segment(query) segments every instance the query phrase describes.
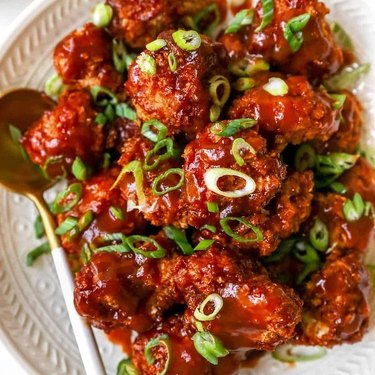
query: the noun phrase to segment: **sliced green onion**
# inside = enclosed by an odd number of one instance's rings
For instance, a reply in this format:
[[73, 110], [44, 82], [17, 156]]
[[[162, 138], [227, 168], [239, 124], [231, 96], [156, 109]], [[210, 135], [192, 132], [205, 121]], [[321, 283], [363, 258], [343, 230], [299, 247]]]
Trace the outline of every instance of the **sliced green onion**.
[[123, 74], [130, 66], [134, 59], [134, 55], [129, 53], [128, 52], [122, 40], [119, 41], [115, 39], [113, 39], [112, 50], [112, 55], [113, 63], [117, 72], [121, 74]]
[[156, 347], [160, 346], [164, 346], [167, 352], [167, 355], [164, 367], [162, 371], [158, 372], [158, 375], [166, 375], [170, 364], [171, 356], [171, 346], [170, 341], [168, 335], [164, 334], [163, 334], [149, 341], [145, 347], [144, 351], [144, 355], [146, 359], [148, 365], [153, 365], [155, 361], [155, 358], [154, 358], [151, 350]]
[[241, 77], [235, 82], [234, 87], [237, 91], [246, 91], [254, 87], [255, 85], [255, 80], [251, 78], [245, 77]]
[[79, 219], [76, 226], [72, 229], [68, 235], [69, 239], [69, 240], [76, 237], [78, 235], [89, 226], [92, 222], [94, 218], [94, 214], [92, 210], [85, 212]]
[[45, 93], [50, 97], [54, 99], [55, 99], [59, 98], [62, 93], [64, 89], [64, 84], [62, 78], [56, 73], [50, 77], [46, 82], [44, 88]]
[[139, 373], [132, 362], [131, 359], [124, 359], [120, 361], [117, 367], [117, 370], [116, 375], [139, 375]]
[[152, 52], [155, 52], [163, 48], [167, 45], [167, 42], [163, 39], [157, 39], [151, 42], [146, 45], [146, 49]]
[[238, 165], [242, 167], [245, 163], [245, 161], [242, 157], [240, 153], [243, 150], [249, 152], [253, 154], [257, 154], [254, 148], [247, 142], [242, 138], [238, 138], [233, 141], [231, 152], [235, 159]]
[[182, 50], [187, 51], [193, 51], [198, 49], [201, 45], [202, 41], [200, 36], [197, 31], [191, 30], [187, 31], [183, 30], [178, 30], [172, 34], [172, 37], [174, 41]]
[[127, 243], [127, 239], [125, 235], [121, 233], [114, 233], [110, 234], [106, 234], [102, 237], [100, 239], [101, 241], [106, 242], [114, 242], [113, 244], [101, 247], [100, 247], [94, 250], [97, 252], [103, 252], [101, 251], [110, 252], [116, 252], [125, 253], [130, 251], [130, 248]]
[[184, 231], [173, 226], [167, 226], [163, 229], [167, 237], [175, 242], [179, 247], [183, 253], [185, 255], [189, 255], [193, 254], [194, 250], [193, 248], [187, 239], [185, 231]]
[[125, 215], [122, 209], [114, 206], [112, 206], [109, 208], [109, 212], [110, 214], [113, 218], [121, 221], [125, 219]]
[[[126, 243], [129, 247], [130, 249], [136, 253], [148, 258], [162, 258], [166, 255], [166, 251], [157, 241], [152, 238], [144, 236], [136, 235], [131, 236], [126, 238]], [[152, 251], [148, 251], [140, 249], [141, 248], [134, 246], [136, 245], [134, 244], [138, 242], [151, 243], [156, 249]]]
[[78, 220], [75, 218], [71, 217], [67, 217], [57, 228], [55, 231], [55, 234], [60, 235], [60, 236], [65, 234], [69, 231], [73, 229], [78, 223]]
[[334, 103], [332, 105], [333, 108], [337, 110], [341, 109], [343, 106], [346, 100], [346, 95], [344, 94], [330, 94], [330, 96], [334, 101]]
[[281, 261], [288, 255], [289, 255], [298, 239], [294, 238], [291, 238], [281, 242], [281, 243], [275, 252], [274, 252], [269, 256], [266, 257], [262, 259], [262, 263], [267, 264], [277, 263]]
[[[204, 180], [206, 185], [208, 189], [219, 195], [229, 198], [238, 198], [246, 196], [251, 194], [255, 191], [256, 187], [255, 181], [249, 176], [242, 172], [227, 168], [209, 168], [204, 174]], [[219, 188], [217, 184], [219, 179], [228, 176], [232, 176], [240, 178], [245, 181], [245, 186], [241, 189], [230, 191], [224, 191]]]
[[219, 75], [215, 75], [210, 79], [209, 84], [210, 82], [209, 91], [210, 95], [213, 100], [214, 104], [220, 107], [220, 108], [224, 107], [224, 106], [229, 98], [231, 90], [231, 87], [229, 81], [225, 76]]
[[[159, 196], [164, 195], [170, 192], [178, 189], [181, 188], [185, 181], [184, 172], [181, 168], [171, 168], [159, 176], [153, 181], [152, 186], [152, 193]], [[181, 176], [177, 184], [160, 191], [158, 189], [158, 185], [159, 185], [161, 181], [165, 180], [168, 176], [173, 175], [173, 174]]]
[[258, 73], [258, 72], [269, 71], [270, 66], [265, 60], [261, 59], [250, 59], [245, 57], [243, 59], [229, 64], [229, 71], [236, 76], [241, 77], [249, 77], [254, 75]]
[[[194, 316], [197, 320], [202, 321], [212, 321], [218, 314], [221, 310], [223, 306], [223, 299], [219, 294], [213, 293], [206, 297], [204, 301], [198, 306], [197, 307], [194, 312]], [[208, 314], [207, 315], [204, 311], [206, 307], [209, 303], [213, 304], [213, 309], [212, 313]]]
[[44, 254], [49, 253], [51, 250], [49, 243], [46, 242], [39, 246], [34, 249], [27, 254], [26, 261], [26, 265], [29, 267], [31, 267], [38, 258]]
[[253, 21], [254, 14], [254, 10], [252, 9], [243, 9], [237, 13], [232, 21], [225, 31], [225, 34], [234, 33], [235, 33], [243, 26], [251, 25]]
[[289, 88], [285, 81], [280, 78], [274, 77], [273, 77], [269, 79], [268, 83], [263, 86], [263, 89], [270, 94], [274, 96], [283, 96], [289, 93]]
[[205, 224], [207, 225], [205, 225], [199, 229], [202, 230], [200, 231], [207, 230], [213, 233], [216, 233], [217, 231], [216, 227], [213, 225]]
[[203, 34], [210, 35], [218, 25], [220, 23], [221, 17], [220, 11], [218, 5], [219, 4], [213, 3], [204, 8], [195, 15], [192, 19], [192, 26], [196, 31], [200, 31], [200, 23], [201, 23], [213, 15], [214, 19], [205, 29], [201, 31]]
[[118, 100], [115, 94], [108, 89], [104, 87], [100, 86], [93, 86], [90, 91], [94, 102], [99, 106], [107, 106], [108, 104], [112, 104], [114, 105], [118, 103]]
[[373, 204], [371, 202], [367, 202], [365, 203], [364, 212], [364, 216], [370, 216], [375, 217], [375, 210]]
[[108, 119], [107, 118], [103, 113], [99, 113], [96, 117], [95, 119], [95, 123], [99, 124], [97, 125], [105, 126], [106, 124]]
[[[154, 148], [147, 153], [145, 158], [144, 165], [144, 170], [148, 171], [152, 170], [158, 167], [160, 163], [171, 158], [175, 158], [179, 155], [177, 150], [174, 148], [174, 144], [173, 139], [169, 138], [165, 138], [155, 144]], [[164, 148], [166, 148], [166, 152], [159, 154], [159, 151]], [[156, 156], [157, 156], [153, 162], [150, 161]]]
[[151, 56], [144, 52], [142, 52], [138, 57], [136, 61], [136, 62], [140, 69], [143, 73], [151, 76], [155, 75], [157, 70], [157, 64], [155, 59]]
[[370, 70], [370, 63], [360, 65], [356, 63], [352, 65], [344, 68], [337, 74], [330, 78], [324, 82], [324, 86], [331, 92], [335, 92], [347, 89], [348, 90], [354, 88], [358, 80], [365, 74]]
[[259, 32], [261, 31], [273, 21], [274, 13], [274, 1], [272, 0], [261, 0], [262, 8], [262, 21], [260, 25], [255, 31], [255, 32]]
[[[220, 225], [222, 229], [227, 235], [231, 237], [235, 240], [239, 242], [246, 243], [250, 243], [259, 242], [263, 240], [263, 233], [258, 227], [254, 226], [249, 222], [246, 219], [238, 217], [227, 217], [220, 220]], [[246, 227], [252, 230], [255, 235], [255, 238], [246, 238], [239, 235], [232, 230], [229, 224], [230, 221], [235, 221], [240, 223], [244, 225]]]
[[298, 285], [301, 285], [306, 278], [310, 275], [316, 271], [320, 268], [320, 264], [321, 263], [317, 262], [306, 263], [305, 267], [302, 272], [298, 274], [296, 281], [297, 286]]
[[112, 121], [115, 119], [115, 111], [113, 105], [109, 104], [105, 107], [104, 114], [106, 116], [107, 120]]
[[324, 252], [328, 249], [329, 241], [329, 232], [327, 227], [325, 223], [323, 223], [318, 217], [315, 221], [314, 225], [310, 230], [309, 235], [310, 241], [314, 248], [320, 251]]
[[334, 181], [336, 182], [334, 182], [330, 184], [330, 188], [337, 193], [341, 194], [345, 194], [347, 191], [346, 187], [341, 183]]
[[207, 202], [207, 208], [210, 213], [219, 213], [219, 207], [217, 203], [218, 202]]
[[[122, 170], [114, 183], [111, 188], [112, 189], [116, 188], [126, 173], [133, 173], [135, 180], [136, 188], [136, 192], [138, 200], [138, 207], [143, 207], [146, 203], [146, 199], [143, 188], [143, 181], [144, 179], [143, 174], [142, 163], [136, 160], [131, 162], [124, 166]], [[138, 208], [134, 205], [133, 209]], [[128, 203], [128, 211], [129, 209], [129, 201]]]
[[330, 25], [332, 31], [335, 37], [336, 42], [337, 42], [342, 49], [344, 49], [349, 52], [354, 52], [354, 47], [350, 37], [340, 24], [336, 22], [331, 22]]
[[301, 47], [304, 41], [303, 30], [307, 25], [310, 20], [311, 16], [309, 13], [304, 13], [299, 16], [295, 17], [288, 21], [285, 27], [284, 32], [284, 36], [290, 47], [293, 53], [296, 53]]
[[[168, 134], [168, 128], [163, 124], [159, 121], [155, 119], [153, 119], [143, 123], [141, 131], [142, 135], [151, 141], [156, 143], [164, 139], [165, 139]], [[151, 129], [155, 127], [158, 132], [156, 133]]]
[[218, 359], [227, 356], [230, 352], [226, 349], [225, 349], [221, 341], [209, 332], [197, 332], [193, 337], [194, 346], [197, 352], [204, 358], [209, 362], [214, 365], [218, 365]]
[[171, 71], [173, 73], [177, 70], [178, 64], [174, 53], [172, 51], [168, 56], [168, 64]]
[[301, 362], [311, 361], [319, 359], [323, 357], [327, 354], [327, 350], [325, 348], [318, 346], [293, 346], [289, 344], [285, 344], [280, 346], [272, 353], [272, 357], [277, 360], [288, 363]]
[[34, 222], [34, 228], [35, 236], [37, 239], [41, 239], [45, 234], [45, 230], [43, 222], [40, 213], [36, 218]]
[[82, 194], [82, 185], [79, 183], [73, 183], [64, 191], [59, 193], [56, 198], [52, 205], [52, 213], [57, 214], [64, 213], [70, 210], [78, 203], [81, 198]]
[[132, 121], [136, 121], [137, 119], [137, 115], [135, 111], [131, 108], [129, 104], [125, 103], [120, 103], [116, 105], [115, 110], [116, 115], [121, 118], [126, 118]]
[[314, 148], [309, 144], [306, 143], [299, 146], [295, 154], [294, 162], [295, 168], [298, 172], [301, 172], [306, 170], [307, 169], [311, 169], [314, 167], [315, 163], [316, 154]]
[[232, 136], [241, 131], [252, 127], [257, 123], [257, 121], [252, 119], [242, 118], [244, 119], [238, 119], [230, 121], [226, 126], [224, 122], [215, 123], [210, 129], [210, 132], [215, 135], [224, 137], [228, 137]]
[[88, 169], [80, 157], [77, 156], [72, 165], [72, 173], [75, 177], [77, 179], [81, 181], [83, 181], [87, 179], [88, 177]]
[[311, 263], [319, 262], [321, 260], [320, 259], [316, 250], [311, 246], [307, 243], [303, 241], [298, 241], [293, 249], [293, 255], [300, 261], [306, 264]]
[[9, 131], [11, 138], [13, 142], [14, 143], [18, 145], [19, 144], [20, 144], [22, 136], [20, 129], [15, 126], [11, 124], [9, 124]]
[[222, 108], [220, 106], [213, 104], [210, 109], [210, 122], [214, 122], [218, 120], [221, 114]]
[[345, 219], [349, 222], [357, 221], [358, 220], [363, 216], [365, 209], [365, 204], [360, 194], [359, 193], [355, 193], [353, 199], [354, 200], [347, 199], [343, 206], [343, 211]]
[[81, 259], [83, 264], [87, 264], [90, 260], [93, 254], [93, 251], [88, 243], [84, 243], [84, 244], [82, 247], [82, 248], [80, 256]]
[[92, 19], [93, 24], [99, 28], [103, 28], [107, 27], [110, 23], [112, 19], [113, 15], [113, 11], [112, 7], [104, 3], [99, 3], [95, 7]]
[[[46, 179], [54, 180], [55, 179], [61, 179], [66, 177], [67, 173], [65, 165], [65, 160], [63, 156], [52, 156], [47, 158], [43, 167], [42, 168], [42, 172]], [[53, 165], [57, 165], [61, 170], [60, 174], [57, 176], [55, 176], [55, 172], [57, 171], [53, 170], [53, 176], [50, 175], [50, 171], [49, 170]]]
[[208, 249], [215, 241], [215, 240], [210, 239], [207, 239], [200, 241], [196, 247], [195, 246], [194, 251], [203, 251]]

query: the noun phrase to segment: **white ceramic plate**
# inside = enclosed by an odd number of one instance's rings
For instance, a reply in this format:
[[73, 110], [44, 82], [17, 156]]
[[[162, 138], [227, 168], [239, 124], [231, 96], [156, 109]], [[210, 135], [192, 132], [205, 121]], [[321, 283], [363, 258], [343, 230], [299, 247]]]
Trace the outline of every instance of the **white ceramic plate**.
[[[24, 198], [0, 190], [0, 337], [24, 366], [29, 374], [48, 375], [83, 375], [84, 373], [68, 319], [51, 260], [48, 256], [41, 257], [33, 268], [26, 268], [25, 257], [28, 251], [38, 243], [34, 238], [32, 225], [36, 212], [31, 203]], [[66, 34], [83, 23], [89, 16], [91, 8], [96, 4], [97, 0], [37, 0], [24, 12], [13, 27], [13, 31], [0, 49], [0, 93], [10, 88], [23, 86], [42, 89], [46, 80], [52, 72], [52, 51], [59, 40]], [[362, 62], [371, 62], [374, 68], [361, 84], [359, 94], [365, 109], [366, 133], [363, 138], [365, 143], [375, 145], [375, 22], [375, 3], [371, 0], [325, 0], [332, 10], [332, 17], [343, 24], [352, 37]], [[282, 374], [295, 375], [314, 375], [318, 370], [325, 375], [371, 375], [375, 373], [375, 328], [372, 323], [372, 327], [361, 343], [339, 347], [332, 349], [326, 357], [318, 361], [291, 367], [272, 360], [269, 356], [262, 358], [257, 368], [246, 371], [249, 375], [278, 375]], [[116, 365], [122, 356], [120, 350], [110, 344], [99, 331], [98, 336], [102, 353], [108, 368], [108, 374], [114, 374]], [[373, 302], [373, 319], [375, 315], [375, 306]]]

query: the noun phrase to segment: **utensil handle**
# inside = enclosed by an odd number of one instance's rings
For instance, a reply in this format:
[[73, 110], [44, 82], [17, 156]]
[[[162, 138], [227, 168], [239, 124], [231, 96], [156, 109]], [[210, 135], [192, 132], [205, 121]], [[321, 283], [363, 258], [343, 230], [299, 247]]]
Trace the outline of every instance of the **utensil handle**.
[[75, 335], [77, 344], [80, 352], [82, 361], [87, 375], [105, 375], [106, 373], [91, 327], [86, 323], [84, 319], [80, 317], [76, 311], [73, 300], [74, 288], [74, 282], [72, 273], [69, 267], [67, 257], [62, 247], [57, 247], [52, 250], [52, 256], [59, 280], [70, 319], [71, 324]]

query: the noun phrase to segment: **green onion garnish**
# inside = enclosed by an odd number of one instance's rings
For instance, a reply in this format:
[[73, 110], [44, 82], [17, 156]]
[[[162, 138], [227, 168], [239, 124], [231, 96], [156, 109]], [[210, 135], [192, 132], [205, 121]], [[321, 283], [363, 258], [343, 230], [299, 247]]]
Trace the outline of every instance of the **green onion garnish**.
[[125, 103], [120, 103], [116, 105], [115, 110], [116, 115], [121, 118], [126, 118], [132, 121], [136, 121], [137, 119], [137, 115], [135, 111], [131, 108], [129, 104]]
[[94, 13], [93, 12], [92, 20], [93, 24], [99, 28], [103, 28], [107, 27], [110, 23], [112, 19], [113, 15], [113, 11], [112, 7], [104, 3], [100, 3], [95, 6]]
[[174, 53], [172, 51], [168, 56], [168, 64], [171, 71], [173, 73], [177, 70], [178, 64]]
[[[212, 321], [218, 314], [221, 310], [223, 306], [223, 299], [219, 294], [213, 293], [206, 297], [204, 301], [198, 306], [197, 307], [194, 312], [194, 316], [197, 320], [202, 321]], [[213, 310], [210, 314], [206, 314], [205, 311], [206, 306], [210, 304], [214, 305], [213, 306]]]
[[[157, 177], [153, 182], [152, 185], [152, 190], [153, 194], [160, 196], [181, 188], [184, 183], [185, 180], [184, 173], [183, 169], [179, 168], [171, 168]], [[178, 175], [180, 178], [178, 182], [173, 186], [168, 187], [163, 189], [164, 190], [158, 190], [158, 187], [161, 182], [162, 181], [168, 178], [171, 175]]]
[[341, 183], [336, 181], [330, 184], [330, 188], [335, 192], [341, 194], [345, 194], [347, 191], [346, 187]]
[[269, 71], [270, 65], [266, 61], [262, 59], [258, 59], [254, 60], [252, 59], [244, 58], [244, 59], [230, 63], [228, 68], [231, 73], [238, 77], [250, 77], [254, 75], [259, 72], [265, 71]]
[[249, 152], [253, 154], [257, 154], [254, 148], [247, 142], [242, 138], [238, 138], [233, 141], [231, 152], [236, 161], [238, 165], [242, 167], [245, 163], [245, 161], [242, 157], [241, 155], [241, 151]]
[[[154, 169], [158, 167], [161, 162], [167, 160], [171, 158], [175, 158], [179, 156], [179, 152], [174, 147], [174, 142], [172, 138], [165, 138], [155, 144], [154, 148], [147, 153], [145, 158], [144, 165], [144, 170], [149, 171]], [[159, 151], [165, 149], [165, 153], [159, 154]]]
[[130, 66], [133, 61], [135, 56], [132, 54], [128, 53], [128, 52], [123, 42], [124, 41], [119, 41], [115, 39], [113, 39], [112, 49], [112, 53], [113, 63], [117, 72], [121, 74], [123, 74]]
[[241, 77], [235, 82], [234, 87], [236, 90], [242, 92], [242, 91], [246, 91], [254, 87], [255, 85], [255, 80], [251, 78], [247, 77]]
[[363, 216], [365, 209], [365, 204], [360, 194], [359, 193], [355, 193], [353, 199], [354, 200], [347, 199], [343, 206], [343, 211], [345, 219], [349, 222], [357, 221], [358, 220]]
[[171, 346], [170, 341], [168, 335], [164, 334], [163, 334], [149, 341], [145, 347], [144, 351], [144, 355], [149, 366], [153, 365], [155, 361], [155, 358], [154, 358], [151, 350], [155, 347], [162, 346], [164, 346], [167, 352], [167, 354], [164, 366], [162, 370], [158, 372], [158, 375], [166, 375], [170, 364], [171, 356]]
[[349, 52], [354, 52], [354, 47], [350, 37], [340, 24], [336, 22], [331, 22], [330, 25], [332, 31], [335, 37], [336, 42], [337, 42], [342, 49], [344, 49]]
[[48, 253], [51, 251], [49, 243], [46, 242], [39, 246], [34, 249], [27, 254], [26, 261], [26, 265], [30, 267], [31, 267], [36, 260], [41, 256], [46, 253]]
[[300, 261], [305, 264], [305, 268], [298, 276], [296, 282], [299, 286], [306, 278], [310, 274], [318, 269], [320, 265], [320, 259], [315, 248], [311, 246], [303, 241], [298, 241], [295, 245], [293, 249], [293, 255]]
[[22, 136], [20, 129], [15, 126], [11, 124], [9, 124], [9, 131], [12, 141], [16, 144], [20, 144]]
[[314, 248], [320, 251], [324, 252], [328, 249], [329, 241], [329, 232], [327, 227], [325, 223], [323, 223], [318, 217], [315, 221], [314, 226], [310, 229], [309, 236], [310, 241]]
[[210, 108], [210, 122], [214, 122], [218, 120], [221, 114], [222, 108], [220, 106], [213, 104]]
[[173, 226], [167, 226], [163, 229], [167, 237], [175, 242], [179, 247], [184, 255], [189, 255], [193, 254], [194, 250], [193, 248], [187, 239], [185, 231], [184, 231]]
[[262, 21], [260, 25], [255, 31], [255, 32], [259, 32], [261, 31], [272, 22], [274, 15], [274, 1], [272, 0], [261, 0], [262, 8]]
[[155, 75], [157, 70], [157, 64], [155, 59], [151, 56], [144, 52], [143, 52], [137, 57], [136, 62], [140, 69], [143, 73], [151, 76]]
[[52, 213], [57, 214], [64, 213], [70, 210], [78, 203], [81, 198], [82, 194], [82, 187], [81, 183], [73, 183], [64, 191], [59, 193], [56, 198], [52, 205]]
[[289, 88], [285, 81], [280, 78], [274, 77], [273, 77], [269, 79], [269, 81], [263, 87], [264, 90], [273, 96], [283, 96], [289, 93]]
[[76, 226], [71, 230], [68, 236], [70, 240], [71, 239], [74, 238], [87, 228], [92, 222], [94, 218], [94, 214], [92, 210], [85, 212], [79, 219]]
[[72, 173], [75, 177], [77, 179], [81, 181], [83, 181], [87, 179], [88, 177], [88, 169], [80, 157], [77, 156], [72, 165]]
[[222, 108], [226, 103], [229, 98], [231, 90], [231, 87], [229, 81], [225, 76], [219, 75], [214, 75], [209, 81], [210, 85], [209, 88], [209, 92], [214, 104]]
[[[52, 157], [48, 157], [44, 164], [42, 168], [42, 172], [46, 179], [52, 180], [65, 178], [67, 175], [67, 173], [65, 165], [65, 160], [63, 156], [50, 156]], [[56, 176], [56, 172], [54, 168], [53, 170], [53, 176], [50, 175], [50, 169], [52, 165], [57, 165], [61, 170], [60, 175]]]
[[104, 111], [104, 115], [105, 115], [108, 121], [113, 121], [115, 118], [116, 114], [114, 108], [115, 107], [111, 104], [108, 104], [105, 109]]
[[212, 225], [207, 224], [203, 226], [199, 229], [202, 230], [200, 231], [207, 230], [213, 233], [216, 233], [217, 230], [215, 226], [213, 225]]
[[316, 154], [314, 148], [309, 144], [306, 143], [299, 146], [295, 154], [294, 162], [295, 168], [298, 172], [301, 172], [306, 170], [307, 169], [311, 169], [314, 167], [315, 163]]
[[323, 357], [327, 354], [327, 350], [325, 348], [318, 346], [309, 347], [305, 346], [293, 346], [289, 344], [285, 344], [280, 346], [272, 353], [272, 357], [277, 360], [283, 362], [290, 363], [311, 361], [319, 359]]
[[132, 359], [124, 359], [120, 361], [117, 367], [117, 370], [116, 375], [139, 375], [138, 371], [137, 370], [131, 360]]
[[90, 260], [93, 254], [93, 251], [88, 243], [84, 243], [82, 247], [81, 253], [80, 256], [81, 259], [83, 264], [87, 264]]
[[102, 237], [99, 239], [103, 242], [113, 242], [112, 244], [100, 247], [94, 250], [97, 252], [105, 251], [108, 252], [116, 252], [125, 253], [130, 251], [130, 249], [127, 243], [127, 239], [125, 235], [121, 233], [114, 233], [110, 234], [106, 234]]
[[210, 132], [215, 135], [224, 137], [228, 137], [232, 136], [241, 131], [252, 127], [257, 123], [257, 121], [252, 119], [242, 118], [244, 119], [238, 119], [230, 121], [226, 126], [224, 122], [215, 123], [210, 129]]
[[65, 234], [69, 231], [73, 229], [78, 223], [78, 220], [75, 218], [71, 217], [67, 217], [57, 228], [55, 231], [55, 234], [60, 235], [60, 236]]
[[334, 103], [332, 105], [333, 108], [337, 110], [341, 109], [343, 106], [346, 100], [346, 95], [342, 94], [330, 94], [330, 96], [334, 101]]
[[209, 362], [214, 365], [218, 365], [218, 358], [224, 357], [228, 355], [229, 351], [225, 349], [221, 341], [209, 332], [197, 332], [193, 337], [194, 346], [197, 352]]
[[205, 239], [201, 241], [200, 241], [196, 247], [195, 246], [194, 251], [203, 251], [208, 249], [215, 241], [216, 240], [209, 239]]
[[292, 250], [297, 240], [297, 239], [293, 238], [289, 238], [289, 239], [282, 241], [276, 251], [275, 251], [270, 255], [262, 259], [262, 263], [266, 264], [270, 264], [279, 262], [283, 260]]
[[311, 16], [309, 13], [304, 13], [299, 16], [295, 17], [288, 21], [285, 27], [284, 32], [284, 36], [290, 47], [293, 53], [296, 53], [301, 47], [304, 41], [303, 30], [306, 26], [310, 20]]
[[[129, 247], [130, 249], [136, 253], [148, 258], [162, 258], [166, 255], [166, 251], [157, 241], [152, 238], [146, 236], [134, 235], [126, 238], [126, 243]], [[149, 243], [155, 247], [155, 250], [151, 251], [143, 250], [135, 245], [137, 242]]]
[[210, 213], [219, 213], [219, 207], [217, 203], [218, 202], [207, 202], [207, 208]]
[[44, 88], [45, 93], [50, 97], [54, 99], [58, 99], [62, 93], [64, 89], [64, 84], [62, 78], [56, 73], [55, 72], [46, 82]]
[[213, 3], [204, 8], [195, 15], [191, 20], [191, 26], [194, 30], [199, 31], [200, 31], [200, 24], [207, 19], [210, 19], [213, 15], [213, 21], [203, 30], [201, 30], [201, 33], [208, 35], [212, 35], [211, 34], [218, 25], [220, 23], [221, 17], [220, 11], [217, 4]]
[[366, 202], [365, 205], [364, 212], [364, 216], [370, 216], [375, 217], [375, 212], [374, 205], [370, 202]]
[[95, 123], [99, 124], [97, 125], [105, 126], [107, 122], [107, 118], [103, 113], [99, 113], [96, 117], [95, 119]]
[[146, 45], [146, 49], [152, 52], [155, 52], [163, 48], [167, 45], [167, 42], [163, 39], [157, 39], [151, 42]]
[[[207, 188], [213, 192], [219, 195], [229, 198], [238, 198], [246, 196], [251, 194], [255, 191], [256, 187], [255, 181], [249, 176], [239, 171], [233, 169], [225, 168], [211, 168], [206, 170], [204, 174], [204, 180]], [[227, 176], [234, 176], [244, 180], [246, 185], [241, 189], [225, 191], [221, 190], [217, 184], [220, 178], [224, 177]]]
[[243, 26], [251, 25], [253, 20], [254, 14], [254, 10], [252, 9], [243, 9], [236, 14], [233, 20], [230, 24], [225, 31], [225, 34], [234, 33], [235, 33]]
[[115, 94], [108, 89], [104, 87], [100, 86], [93, 86], [90, 91], [93, 101], [99, 106], [107, 106], [108, 104], [112, 104], [114, 105], [118, 103], [118, 100]]
[[200, 35], [194, 30], [184, 31], [186, 30], [178, 30], [172, 34], [172, 37], [174, 41], [182, 50], [187, 51], [193, 51], [198, 49], [201, 45], [202, 41]]
[[[168, 134], [168, 128], [163, 124], [159, 121], [155, 119], [153, 119], [143, 123], [141, 131], [142, 135], [151, 141], [156, 143], [164, 139], [165, 139]], [[153, 127], [157, 130], [157, 133], [152, 130]]]
[[[250, 243], [259, 242], [263, 240], [263, 233], [258, 227], [254, 226], [249, 222], [246, 219], [238, 217], [227, 217], [220, 220], [220, 225], [222, 229], [227, 235], [231, 237], [235, 240], [242, 243]], [[231, 221], [235, 221], [240, 223], [242, 224], [246, 227], [252, 230], [256, 237], [252, 238], [246, 238], [239, 235], [232, 230], [229, 224]]]
[[122, 209], [114, 206], [112, 206], [109, 208], [109, 212], [112, 217], [113, 218], [121, 221], [125, 219], [125, 215]]
[[35, 235], [37, 239], [41, 239], [45, 234], [45, 230], [43, 222], [40, 213], [36, 218], [34, 222], [34, 229]]

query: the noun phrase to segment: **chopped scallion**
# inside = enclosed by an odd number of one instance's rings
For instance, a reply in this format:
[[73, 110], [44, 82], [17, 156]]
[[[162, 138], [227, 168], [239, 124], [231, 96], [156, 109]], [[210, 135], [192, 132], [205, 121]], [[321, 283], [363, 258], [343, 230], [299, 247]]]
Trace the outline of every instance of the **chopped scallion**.
[[49, 243], [46, 242], [39, 246], [34, 249], [27, 254], [26, 261], [26, 265], [29, 267], [31, 267], [38, 258], [44, 254], [49, 253], [51, 250]]
[[[253, 225], [245, 219], [244, 218], [236, 217], [227, 217], [220, 220], [220, 225], [222, 229], [227, 235], [231, 237], [235, 240], [242, 243], [252, 243], [259, 242], [263, 240], [263, 234], [261, 230], [257, 227]], [[250, 238], [241, 236], [234, 232], [230, 226], [229, 224], [232, 220], [238, 222], [248, 228], [254, 233], [255, 237]]]

